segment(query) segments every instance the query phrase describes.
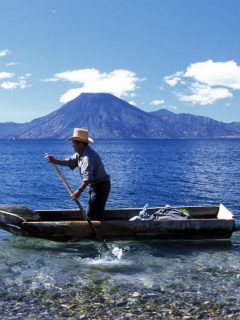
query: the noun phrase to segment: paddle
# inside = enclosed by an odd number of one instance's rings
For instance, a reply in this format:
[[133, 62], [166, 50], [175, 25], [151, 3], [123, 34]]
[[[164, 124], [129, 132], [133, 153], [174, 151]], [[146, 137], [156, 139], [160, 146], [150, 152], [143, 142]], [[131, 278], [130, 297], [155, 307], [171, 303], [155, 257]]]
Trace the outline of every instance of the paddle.
[[105, 240], [106, 239], [103, 239], [101, 235], [95, 227], [92, 222], [86, 214], [80, 203], [78, 199], [73, 199], [72, 196], [73, 192], [68, 184], [66, 180], [55, 163], [50, 162], [52, 165], [54, 169], [62, 181], [64, 185], [68, 191], [71, 197], [77, 205], [81, 212], [84, 218], [89, 224], [93, 231], [95, 235], [97, 240], [102, 242], [105, 248], [106, 249], [112, 253], [110, 254], [113, 254]]

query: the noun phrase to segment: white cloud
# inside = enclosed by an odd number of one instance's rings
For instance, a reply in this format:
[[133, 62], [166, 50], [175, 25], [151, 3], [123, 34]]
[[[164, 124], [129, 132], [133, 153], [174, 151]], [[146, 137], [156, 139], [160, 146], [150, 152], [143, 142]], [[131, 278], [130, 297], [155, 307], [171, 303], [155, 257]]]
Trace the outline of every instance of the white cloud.
[[96, 81], [100, 79], [101, 77], [104, 78], [106, 77], [106, 73], [101, 74], [98, 70], [94, 69], [78, 69], [80, 70], [67, 71], [60, 73], [55, 74], [53, 79], [69, 81], [70, 82], [82, 84], [84, 83]]
[[62, 103], [66, 103], [74, 99], [82, 93], [82, 89], [78, 88], [74, 89], [71, 89], [69, 90], [64, 94], [60, 97], [60, 102]]
[[39, 81], [46, 82], [57, 82], [60, 80], [56, 78], [45, 78], [47, 79], [42, 79]]
[[[17, 78], [14, 73], [4, 72], [0, 72], [0, 80], [2, 80], [4, 81], [0, 83], [0, 88], [8, 90], [20, 88], [20, 89], [24, 89], [28, 87], [29, 87], [26, 80], [28, 80], [31, 75], [32, 74], [25, 74], [24, 76], [20, 76]], [[7, 79], [12, 79], [10, 80], [5, 80]]]
[[128, 103], [134, 106], [136, 106], [136, 102], [132, 100], [133, 101], [129, 101]]
[[[20, 88], [20, 89], [24, 89], [31, 86], [26, 82], [28, 81], [31, 76], [31, 74], [30, 73], [26, 73], [22, 76], [17, 76], [15, 73], [11, 72], [7, 72], [3, 71], [1, 72], [0, 73], [0, 89], [4, 89], [9, 90]], [[3, 57], [8, 55], [11, 54], [10, 50], [6, 49], [0, 51], [0, 57]], [[12, 60], [12, 62], [9, 62], [5, 64], [8, 66], [14, 66], [20, 64]]]
[[11, 53], [10, 50], [6, 49], [2, 50], [0, 52], [0, 57], [3, 57], [9, 55]]
[[11, 78], [14, 77], [14, 73], [4, 72], [0, 72], [0, 80], [3, 79]]
[[20, 80], [18, 81], [6, 81], [1, 83], [0, 86], [2, 88], [7, 90], [18, 89], [16, 88], [24, 89], [28, 87], [29, 87], [29, 86], [25, 80]]
[[211, 60], [207, 60], [209, 61], [195, 63], [190, 65], [184, 75], [184, 77], [189, 77], [194, 79], [205, 84], [212, 86], [222, 86], [227, 87], [231, 89], [240, 89], [240, 68], [235, 61], [217, 62]]
[[175, 74], [169, 76], [165, 76], [164, 79], [165, 82], [172, 87], [176, 86], [182, 79], [183, 72], [179, 71], [180, 72], [176, 72]]
[[152, 105], [157, 106], [164, 104], [166, 102], [164, 100], [160, 100], [156, 99], [157, 100], [153, 100], [150, 104]]
[[85, 92], [98, 93], [103, 92], [107, 93], [111, 93], [121, 98], [122, 97], [132, 95], [137, 88], [137, 83], [143, 80], [138, 78], [135, 73], [127, 70], [118, 69], [113, 71], [109, 73], [102, 73], [96, 69], [81, 69], [77, 70], [69, 71], [55, 74], [53, 78], [47, 79], [44, 81], [67, 81], [75, 84], [79, 84], [81, 86], [79, 88], [71, 89], [64, 94], [60, 99], [61, 102], [65, 103], [73, 99], [78, 95]]
[[19, 65], [19, 63], [14, 61], [12, 62], [6, 63], [7, 66], [12, 66]]
[[33, 74], [27, 73], [23, 76], [19, 76], [18, 79], [20, 80], [24, 80], [29, 79], [32, 75]]
[[182, 93], [177, 93], [178, 98], [182, 101], [190, 102], [194, 104], [198, 104], [202, 105], [213, 104], [215, 101], [232, 97], [234, 90], [240, 90], [240, 66], [235, 61], [217, 62], [210, 60], [207, 61], [194, 63], [187, 67], [185, 72], [180, 71], [168, 76], [164, 77], [165, 82], [169, 84], [172, 87], [178, 85], [178, 89], [181, 85], [191, 91], [191, 95], [186, 95]]
[[203, 105], [212, 104], [218, 100], [219, 100], [232, 97], [232, 94], [229, 89], [225, 88], [217, 87], [219, 88], [213, 88], [210, 86], [203, 84], [197, 83], [193, 83], [190, 89], [191, 89], [192, 94], [191, 95], [187, 95], [179, 94], [178, 95], [180, 101], [190, 102], [194, 104], [198, 104]]

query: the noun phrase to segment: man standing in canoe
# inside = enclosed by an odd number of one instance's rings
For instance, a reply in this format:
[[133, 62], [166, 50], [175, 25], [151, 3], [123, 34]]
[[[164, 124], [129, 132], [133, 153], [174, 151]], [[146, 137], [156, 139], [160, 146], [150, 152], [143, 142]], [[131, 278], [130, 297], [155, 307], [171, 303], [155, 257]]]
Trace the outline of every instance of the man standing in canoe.
[[100, 157], [88, 144], [94, 142], [88, 135], [88, 130], [80, 128], [74, 128], [73, 136], [68, 139], [72, 141], [72, 145], [75, 152], [72, 156], [66, 159], [62, 160], [57, 159], [50, 155], [46, 154], [45, 157], [46, 160], [55, 164], [63, 166], [67, 166], [73, 170], [78, 167], [80, 171], [80, 175], [82, 181], [79, 187], [72, 195], [73, 199], [79, 198], [81, 194], [89, 184], [90, 188], [89, 195], [90, 195], [86, 212], [90, 220], [94, 220], [94, 219], [98, 220], [102, 218], [104, 211], [107, 199], [109, 195], [111, 187], [110, 176], [105, 172], [104, 166]]

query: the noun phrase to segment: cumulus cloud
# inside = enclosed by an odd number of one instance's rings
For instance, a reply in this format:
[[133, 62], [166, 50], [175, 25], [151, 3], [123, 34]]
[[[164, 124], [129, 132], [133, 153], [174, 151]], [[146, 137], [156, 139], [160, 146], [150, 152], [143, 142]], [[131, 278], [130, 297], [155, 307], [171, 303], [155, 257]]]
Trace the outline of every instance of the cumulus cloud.
[[106, 77], [106, 73], [101, 74], [98, 70], [94, 69], [78, 69], [80, 70], [67, 71], [60, 73], [55, 74], [53, 79], [69, 81], [75, 83], [83, 84], [84, 83], [93, 82]]
[[21, 80], [17, 81], [5, 81], [0, 84], [0, 87], [7, 90], [18, 89], [16, 88], [24, 89], [28, 87], [28, 85], [26, 81], [24, 80]]
[[173, 74], [174, 75], [165, 76], [164, 79], [165, 82], [172, 87], [176, 86], [178, 83], [182, 81], [182, 77], [183, 73], [184, 72], [180, 71]]
[[14, 73], [4, 72], [0, 72], [0, 80], [14, 77], [15, 74]]
[[150, 104], [156, 106], [162, 105], [166, 102], [164, 100], [160, 100], [156, 99], [157, 100], [153, 100]]
[[180, 101], [190, 102], [194, 104], [204, 105], [211, 104], [212, 104], [218, 100], [219, 100], [232, 97], [232, 94], [229, 89], [225, 88], [217, 87], [219, 88], [213, 88], [210, 86], [198, 83], [194, 83], [193, 85], [192, 83], [191, 90], [192, 94], [190, 95], [186, 95], [178, 94]]
[[[28, 87], [29, 87], [27, 81], [31, 75], [32, 74], [25, 74], [24, 76], [20, 76], [17, 78], [14, 73], [0, 72], [0, 80], [4, 80], [4, 81], [0, 83], [0, 88], [8, 90], [20, 88], [20, 89], [24, 89]], [[12, 79], [10, 80], [5, 80], [7, 79]]]
[[[15, 73], [11, 72], [0, 71], [0, 89], [4, 89], [9, 90], [20, 88], [20, 89], [24, 89], [30, 86], [27, 82], [31, 76], [31, 74], [30, 73], [26, 73], [22, 76], [17, 76]], [[4, 50], [0, 50], [0, 57], [3, 57], [8, 55], [11, 54], [10, 50], [6, 49]], [[14, 61], [6, 63], [6, 66], [14, 66], [18, 64], [20, 64]]]
[[60, 97], [60, 101], [61, 103], [65, 103], [74, 99], [82, 93], [82, 89], [81, 88], [77, 88], [75, 89], [71, 89], [69, 90], [64, 94]]
[[0, 50], [0, 57], [3, 57], [9, 55], [11, 53], [10, 50], [6, 49], [2, 50]]
[[233, 90], [240, 90], [240, 66], [235, 61], [215, 62], [212, 60], [207, 60], [209, 61], [193, 63], [187, 67], [186, 72], [180, 71], [168, 76], [164, 77], [165, 82], [171, 86], [171, 87], [179, 85], [185, 85], [184, 89], [190, 90], [190, 94], [177, 93], [178, 98], [183, 101], [201, 105], [213, 104], [214, 102], [219, 100], [233, 97]]
[[61, 72], [63, 73], [57, 73], [51, 78], [45, 81], [65, 81], [70, 82], [73, 84], [78, 84], [79, 88], [71, 89], [64, 94], [60, 99], [61, 103], [65, 103], [75, 98], [80, 94], [85, 92], [98, 93], [102, 92], [111, 93], [119, 97], [130, 96], [137, 88], [138, 83], [143, 80], [138, 78], [135, 73], [128, 70], [117, 69], [109, 73], [101, 73], [99, 70], [91, 68], [93, 69], [83, 69]]
[[209, 61], [195, 63], [190, 65], [184, 75], [184, 77], [189, 77], [194, 79], [199, 82], [204, 83], [211, 86], [222, 86], [227, 87], [231, 89], [240, 89], [240, 68], [235, 61], [219, 62], [215, 62], [211, 60], [207, 60]]

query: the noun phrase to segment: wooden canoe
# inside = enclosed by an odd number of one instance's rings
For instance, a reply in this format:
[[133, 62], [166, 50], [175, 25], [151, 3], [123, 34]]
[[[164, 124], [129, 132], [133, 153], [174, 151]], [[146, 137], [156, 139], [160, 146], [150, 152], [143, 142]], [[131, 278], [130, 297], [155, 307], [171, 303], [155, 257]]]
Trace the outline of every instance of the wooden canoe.
[[[160, 220], [156, 221], [148, 220], [139, 220], [129, 221], [129, 219], [139, 214], [141, 208], [133, 208], [109, 209], [105, 210], [104, 220], [100, 221], [92, 221], [96, 228], [105, 239], [142, 239], [147, 238], [170, 239], [225, 239], [230, 238], [233, 232], [236, 231], [234, 215], [222, 203], [218, 206], [213, 207], [207, 206], [194, 206], [174, 207], [177, 208], [186, 208], [192, 219], [182, 220]], [[39, 210], [33, 211], [27, 208], [19, 206], [0, 206], [0, 228], [14, 234], [29, 237], [41, 238], [56, 241], [62, 241], [90, 239], [94, 240], [95, 236], [88, 223], [83, 218], [79, 210]], [[161, 208], [149, 208], [148, 212], [153, 213]]]

